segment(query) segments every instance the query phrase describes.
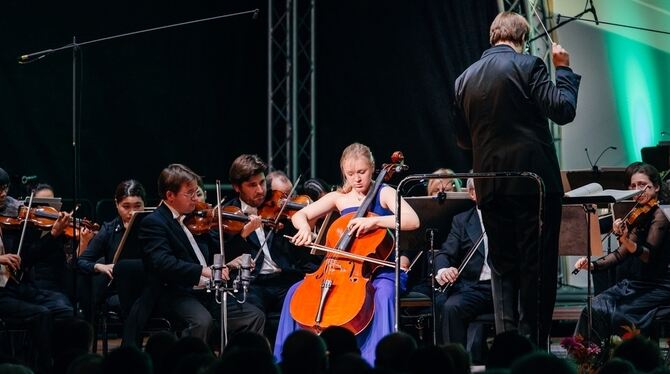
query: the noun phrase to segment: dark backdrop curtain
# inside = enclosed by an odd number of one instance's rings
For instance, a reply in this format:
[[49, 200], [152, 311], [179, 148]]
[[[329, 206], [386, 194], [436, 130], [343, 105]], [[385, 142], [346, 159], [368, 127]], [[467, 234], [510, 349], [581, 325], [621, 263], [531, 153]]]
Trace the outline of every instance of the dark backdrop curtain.
[[[93, 202], [102, 198], [111, 198], [117, 182], [130, 177], [139, 179], [155, 199], [156, 178], [163, 166], [176, 161], [190, 166], [212, 184], [217, 177], [226, 183], [229, 165], [240, 153], [256, 153], [267, 159], [267, 3], [263, 1], [118, 1], [102, 3], [78, 0], [68, 2], [4, 0], [0, 6], [0, 31], [3, 46], [0, 52], [0, 141], [2, 145], [0, 165], [14, 177], [11, 195], [23, 195], [19, 177], [32, 174], [53, 185], [60, 196], [72, 195], [71, 53], [57, 53], [28, 65], [17, 65], [16, 58], [22, 54], [71, 43], [73, 35], [81, 42], [119, 33], [259, 7], [262, 15], [255, 21], [242, 17], [130, 37], [83, 47], [79, 65], [80, 83], [79, 114], [80, 118], [81, 196]], [[426, 173], [442, 166], [465, 172], [470, 166], [470, 156], [456, 147], [450, 115], [453, 80], [488, 47], [488, 26], [497, 12], [496, 0], [392, 1], [317, 1], [317, 175], [332, 183], [339, 182], [338, 160], [342, 149], [354, 140], [370, 145], [379, 163], [385, 162], [393, 150], [403, 150], [413, 173]]]

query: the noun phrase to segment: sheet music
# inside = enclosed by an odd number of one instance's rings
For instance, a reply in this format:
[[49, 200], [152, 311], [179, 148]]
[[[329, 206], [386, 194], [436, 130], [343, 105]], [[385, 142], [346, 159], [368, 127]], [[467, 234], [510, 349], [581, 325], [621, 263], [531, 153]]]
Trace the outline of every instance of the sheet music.
[[567, 192], [565, 194], [566, 197], [596, 197], [600, 196], [607, 197], [611, 197], [618, 201], [629, 199], [635, 196], [642, 191], [636, 190], [623, 190], [607, 189], [603, 190], [602, 186], [597, 183], [591, 183]]

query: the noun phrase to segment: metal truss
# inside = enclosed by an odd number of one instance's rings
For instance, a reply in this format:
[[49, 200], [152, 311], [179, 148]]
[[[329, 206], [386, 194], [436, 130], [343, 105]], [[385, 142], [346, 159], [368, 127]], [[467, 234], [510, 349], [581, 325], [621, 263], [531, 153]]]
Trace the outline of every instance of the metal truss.
[[316, 176], [315, 107], [315, 0], [268, 0], [268, 116], [267, 131], [268, 151], [267, 162], [271, 170], [284, 170], [293, 181], [299, 174], [306, 178], [312, 178]]

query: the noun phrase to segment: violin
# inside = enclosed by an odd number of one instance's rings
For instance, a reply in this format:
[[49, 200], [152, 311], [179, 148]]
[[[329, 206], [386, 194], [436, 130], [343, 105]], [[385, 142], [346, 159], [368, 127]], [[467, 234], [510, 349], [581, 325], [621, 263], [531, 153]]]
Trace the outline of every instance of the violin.
[[[14, 217], [10, 217], [4, 216], [0, 217], [0, 223], [4, 228], [11, 229], [18, 229], [27, 217], [28, 223], [42, 230], [49, 230], [60, 217], [60, 212], [53, 207], [47, 206], [33, 207], [29, 209], [25, 205], [18, 208], [18, 216]], [[70, 217], [69, 223], [64, 232], [67, 237], [72, 238], [76, 231], [78, 236], [82, 228], [86, 228], [94, 232], [100, 231], [100, 225], [85, 219]]]
[[[215, 213], [217, 209], [212, 207], [210, 204], [198, 202], [194, 211], [186, 216], [184, 220], [184, 225], [195, 235], [200, 235], [218, 227], [218, 218]], [[233, 206], [226, 206], [221, 208], [221, 216], [222, 220], [221, 229], [228, 234], [239, 234], [250, 219], [239, 207]], [[283, 224], [264, 218], [262, 221], [263, 225], [279, 230], [283, 228]]]
[[291, 218], [294, 213], [313, 202], [308, 195], [296, 195], [288, 198], [287, 194], [281, 191], [273, 190], [271, 195], [263, 204], [259, 209], [259, 215], [264, 218], [276, 220], [284, 218]]
[[629, 228], [635, 227], [639, 222], [641, 217], [645, 216], [649, 212], [655, 207], [658, 206], [658, 200], [655, 198], [651, 198], [647, 203], [643, 205], [639, 204], [635, 204], [635, 206], [624, 216], [623, 221], [627, 224]]

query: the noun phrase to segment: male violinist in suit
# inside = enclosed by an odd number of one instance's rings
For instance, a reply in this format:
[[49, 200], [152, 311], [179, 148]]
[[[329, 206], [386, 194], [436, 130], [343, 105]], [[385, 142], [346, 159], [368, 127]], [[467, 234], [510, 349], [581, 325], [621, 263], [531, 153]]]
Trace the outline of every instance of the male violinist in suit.
[[[481, 213], [476, 206], [467, 211], [457, 214], [453, 219], [451, 229], [446, 240], [435, 258], [436, 280], [441, 287], [450, 284], [443, 293], [439, 293], [436, 299], [437, 305], [441, 305], [440, 312], [441, 330], [444, 343], [461, 343], [470, 353], [474, 363], [484, 363], [484, 336], [482, 327], [473, 331], [468, 328], [469, 323], [481, 314], [493, 313], [493, 306], [491, 286], [491, 270], [486, 262], [488, 253], [486, 236], [476, 249], [473, 255], [459, 274], [458, 270], [463, 264], [467, 255], [483, 234]], [[476, 201], [476, 194], [473, 179], [467, 179], [467, 191], [471, 199]], [[469, 332], [473, 336], [467, 336]]]
[[[251, 218], [239, 234], [228, 236], [225, 247], [227, 256], [238, 256], [244, 253], [249, 253], [254, 258], [259, 255], [252, 274], [253, 278], [249, 291], [248, 300], [266, 313], [270, 311], [279, 311], [287, 291], [296, 282], [303, 279], [306, 272], [314, 271], [317, 267], [316, 258], [303, 248], [297, 248], [284, 237], [284, 229], [276, 231], [272, 228], [264, 227], [258, 211], [264, 204], [268, 192], [265, 175], [267, 166], [258, 155], [242, 154], [234, 160], [229, 171], [229, 179], [238, 196], [227, 203], [238, 207]], [[273, 219], [273, 217], [263, 217], [267, 219]]]
[[464, 71], [455, 82], [456, 127], [459, 145], [472, 150], [474, 172], [532, 172], [542, 179], [545, 191], [541, 205], [538, 183], [530, 178], [489, 179], [476, 181], [477, 200], [489, 240], [489, 264], [492, 270], [492, 282], [497, 333], [514, 330], [529, 337], [541, 347], [547, 347], [556, 292], [558, 252], [558, 234], [560, 230], [562, 187], [558, 160], [548, 122], [548, 117], [560, 126], [572, 121], [575, 116], [580, 76], [571, 71], [568, 52], [556, 43], [552, 47], [552, 57], [556, 72], [556, 85], [552, 80], [542, 59], [522, 53], [529, 34], [529, 25], [525, 18], [513, 12], [501, 12], [493, 21], [490, 28], [490, 42], [493, 47], [485, 51], [480, 59]]
[[[159, 291], [158, 305], [161, 312], [169, 318], [176, 318], [186, 325], [181, 336], [195, 336], [207, 341], [214, 326], [214, 316], [218, 322], [220, 307], [215, 301], [213, 293], [205, 293], [206, 282], [212, 278], [212, 271], [208, 264], [212, 262], [213, 253], [218, 250], [217, 235], [206, 234], [194, 236], [183, 223], [184, 217], [195, 209], [197, 198], [196, 194], [200, 177], [187, 167], [180, 164], [171, 164], [162, 171], [158, 180], [158, 191], [162, 201], [159, 207], [142, 220], [139, 237], [144, 253], [144, 263], [150, 276], [157, 281]], [[228, 298], [228, 332], [232, 334], [243, 331], [263, 332], [265, 320], [263, 313], [250, 303], [238, 303], [232, 298]], [[229, 275], [227, 267], [222, 270], [222, 278], [228, 281]]]

